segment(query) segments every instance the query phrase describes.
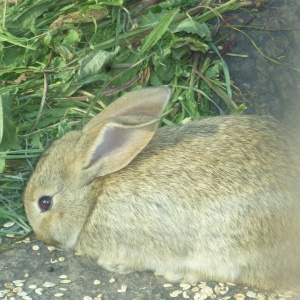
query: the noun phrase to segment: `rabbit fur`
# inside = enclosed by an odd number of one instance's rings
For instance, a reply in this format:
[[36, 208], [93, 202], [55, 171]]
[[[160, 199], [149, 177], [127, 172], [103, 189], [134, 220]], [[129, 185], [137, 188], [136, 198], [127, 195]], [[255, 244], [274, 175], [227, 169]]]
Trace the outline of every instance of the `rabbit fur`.
[[[100, 266], [112, 271], [127, 273], [132, 271], [153, 270], [163, 275], [169, 280], [179, 280], [187, 282], [202, 280], [229, 281], [269, 289], [280, 286], [289, 287], [299, 284], [300, 256], [300, 160], [299, 147], [286, 129], [271, 117], [245, 116], [213, 117], [191, 122], [182, 126], [167, 126], [157, 129], [162, 114], [170, 98], [170, 88], [164, 86], [138, 90], [121, 97], [96, 116], [80, 131], [71, 131], [52, 143], [39, 160], [26, 186], [23, 199], [28, 219], [38, 239], [46, 243], [68, 250], [73, 250], [96, 260]], [[45, 210], [41, 209], [39, 201], [44, 195], [50, 204]]]

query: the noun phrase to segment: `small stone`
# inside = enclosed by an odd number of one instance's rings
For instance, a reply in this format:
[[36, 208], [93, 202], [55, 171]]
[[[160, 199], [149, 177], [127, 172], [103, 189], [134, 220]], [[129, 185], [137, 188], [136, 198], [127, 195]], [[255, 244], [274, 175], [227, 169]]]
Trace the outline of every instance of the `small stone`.
[[24, 278], [28, 278], [29, 276], [28, 272], [27, 274], [26, 272], [24, 275]]

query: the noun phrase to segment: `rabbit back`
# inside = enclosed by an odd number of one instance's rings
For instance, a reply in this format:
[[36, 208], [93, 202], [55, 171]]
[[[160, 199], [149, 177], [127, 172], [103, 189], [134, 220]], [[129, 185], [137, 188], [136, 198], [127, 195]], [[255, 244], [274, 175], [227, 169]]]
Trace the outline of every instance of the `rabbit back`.
[[[151, 269], [163, 274], [170, 279], [192, 281], [207, 279], [234, 281], [269, 288], [281, 285], [286, 285], [298, 280], [300, 261], [299, 249], [300, 240], [299, 177], [299, 151], [287, 131], [270, 117], [240, 116], [209, 118], [183, 126], [165, 127], [158, 130], [148, 145], [131, 163], [121, 170], [98, 179], [94, 184], [101, 185], [92, 217], [83, 230], [77, 246], [78, 250], [98, 259], [99, 264], [109, 269], [120, 271]], [[91, 231], [93, 238], [88, 240]]]

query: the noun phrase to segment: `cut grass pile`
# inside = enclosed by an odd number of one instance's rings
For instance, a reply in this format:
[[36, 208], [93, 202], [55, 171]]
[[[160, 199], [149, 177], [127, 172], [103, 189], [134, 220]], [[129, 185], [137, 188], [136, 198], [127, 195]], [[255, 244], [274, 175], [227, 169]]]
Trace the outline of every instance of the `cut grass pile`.
[[22, 189], [32, 169], [32, 163], [42, 152], [50, 140], [60, 137], [67, 130], [79, 128], [104, 107], [124, 92], [144, 86], [170, 85], [173, 90], [173, 96], [163, 120], [164, 125], [177, 124], [209, 115], [243, 111], [244, 106], [239, 107], [233, 102], [228, 69], [217, 48], [223, 44], [231, 33], [220, 36], [219, 29], [229, 24], [221, 15], [240, 8], [256, 5], [256, 1], [210, 1], [172, 0], [166, 1], [152, 0], [132, 1], [114, 0], [100, 1], [42, 0], [0, 1], [0, 85], [0, 234], [21, 237], [30, 231], [25, 218], [21, 200]]

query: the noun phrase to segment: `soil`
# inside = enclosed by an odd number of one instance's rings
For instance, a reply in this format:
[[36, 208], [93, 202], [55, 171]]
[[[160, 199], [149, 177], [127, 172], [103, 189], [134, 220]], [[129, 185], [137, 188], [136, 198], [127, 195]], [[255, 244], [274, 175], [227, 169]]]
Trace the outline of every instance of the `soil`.
[[[294, 291], [259, 291], [255, 289], [237, 285], [210, 282], [190, 287], [182, 287], [178, 284], [163, 286], [169, 283], [162, 276], [156, 276], [150, 272], [140, 272], [124, 275], [108, 272], [87, 259], [51, 249], [31, 237], [29, 241], [24, 241], [11, 250], [0, 254], [0, 298], [9, 299], [101, 299], [105, 300], [118, 299], [128, 300], [133, 299], [192, 299], [300, 299], [300, 292]], [[241, 95], [235, 95], [236, 102], [246, 102], [247, 108], [245, 113], [271, 114], [295, 128], [300, 130], [300, 72], [283, 67], [268, 60], [261, 55], [246, 36], [237, 32], [237, 42], [230, 51], [235, 54], [244, 54], [248, 57], [226, 56], [227, 61], [231, 75], [232, 83], [240, 89]], [[250, 25], [264, 27], [265, 31], [247, 29], [245, 31], [264, 54], [287, 65], [300, 69], [300, 0], [275, 0], [253, 12], [241, 12], [242, 17], [246, 19], [253, 13], [257, 17]], [[54, 283], [54, 287], [45, 287], [45, 282]], [[176, 297], [175, 291], [181, 291]], [[237, 12], [235, 16], [241, 18]]]

